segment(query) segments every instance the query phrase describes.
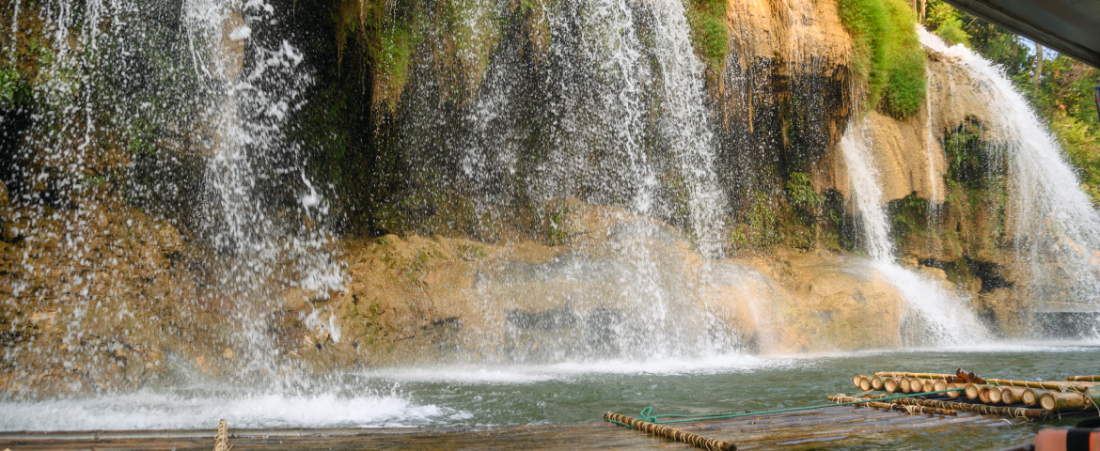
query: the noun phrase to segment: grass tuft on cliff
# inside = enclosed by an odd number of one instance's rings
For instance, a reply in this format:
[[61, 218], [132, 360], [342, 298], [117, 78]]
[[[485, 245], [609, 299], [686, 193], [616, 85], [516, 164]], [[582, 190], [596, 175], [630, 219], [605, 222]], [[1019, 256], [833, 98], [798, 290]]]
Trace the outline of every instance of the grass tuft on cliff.
[[895, 118], [902, 119], [918, 111], [925, 101], [927, 87], [923, 52], [917, 36], [915, 15], [903, 0], [838, 0], [839, 17], [853, 39], [853, 50], [850, 65], [856, 81], [866, 86], [866, 107], [881, 109]]
[[693, 47], [706, 64], [713, 77], [721, 74], [726, 58], [730, 51], [729, 43], [730, 33], [727, 23], [727, 13], [729, 2], [724, 0], [690, 0], [686, 3], [688, 7], [687, 16], [691, 32]]

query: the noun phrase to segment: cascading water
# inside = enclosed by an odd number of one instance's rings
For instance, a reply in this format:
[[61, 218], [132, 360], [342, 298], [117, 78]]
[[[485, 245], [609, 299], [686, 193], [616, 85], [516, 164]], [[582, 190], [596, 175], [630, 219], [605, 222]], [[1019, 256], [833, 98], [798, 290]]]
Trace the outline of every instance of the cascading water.
[[[284, 39], [267, 48], [253, 39], [253, 27], [269, 26], [274, 19], [272, 6], [259, 2], [192, 0], [184, 4], [184, 21], [194, 69], [203, 89], [198, 116], [209, 131], [205, 179], [208, 192], [201, 227], [216, 252], [228, 256], [227, 268], [217, 276], [223, 293], [233, 299], [238, 330], [250, 354], [247, 361], [257, 370], [269, 370], [278, 355], [264, 331], [278, 307], [277, 289], [280, 282], [326, 293], [343, 285], [339, 268], [328, 253], [326, 231], [276, 220], [260, 192], [267, 179], [283, 174], [300, 177], [308, 192], [296, 200], [306, 220], [322, 221], [327, 209], [303, 172], [296, 145], [283, 137], [287, 115], [301, 103], [300, 92], [311, 82], [301, 65], [303, 56]], [[289, 271], [278, 266], [293, 261]]]
[[[177, 7], [143, 2], [43, 2], [35, 6], [42, 29], [24, 30], [41, 41], [46, 56], [24, 52], [13, 56], [13, 63], [36, 65], [41, 76], [30, 91], [40, 111], [15, 149], [13, 174], [9, 180], [20, 203], [16, 231], [29, 245], [12, 294], [28, 299], [65, 327], [64, 352], [49, 362], [67, 371], [83, 371], [96, 381], [127, 362], [101, 359], [99, 350], [147, 349], [166, 339], [158, 323], [146, 324], [134, 316], [193, 318], [196, 312], [218, 310], [233, 318], [215, 327], [233, 337], [223, 347], [226, 361], [236, 356], [240, 371], [266, 372], [276, 365], [278, 352], [266, 333], [279, 291], [289, 285], [322, 294], [342, 285], [342, 275], [325, 228], [326, 207], [307, 179], [296, 144], [283, 136], [287, 116], [301, 105], [300, 91], [311, 83], [299, 52], [286, 41], [263, 34], [277, 22], [273, 7], [263, 2], [195, 1]], [[178, 231], [155, 216], [166, 217], [205, 247], [207, 255], [191, 259], [191, 270], [183, 267]], [[40, 355], [59, 343], [45, 342], [6, 349], [6, 361], [19, 363], [21, 356]], [[175, 298], [173, 307], [152, 313], [150, 303], [134, 304], [129, 300]], [[131, 318], [114, 330], [101, 330], [110, 317]], [[119, 250], [146, 245], [143, 257], [128, 256]], [[149, 368], [168, 363], [156, 356], [148, 361]], [[12, 29], [19, 29], [18, 14], [13, 14]], [[187, 283], [205, 276], [212, 276], [194, 286]]]
[[882, 193], [874, 164], [874, 156], [869, 147], [875, 145], [868, 135], [866, 120], [851, 123], [839, 144], [848, 172], [856, 210], [860, 215], [867, 251], [872, 261], [870, 267], [882, 274], [888, 282], [895, 286], [906, 300], [909, 311], [908, 320], [912, 326], [919, 329], [910, 345], [929, 344], [947, 344], [985, 340], [986, 332], [967, 305], [967, 300], [958, 293], [952, 293], [928, 278], [900, 266], [895, 262], [894, 249], [891, 239], [889, 219], [882, 205]]
[[[723, 330], [691, 301], [704, 287], [683, 282], [694, 275], [682, 273], [665, 255], [668, 244], [682, 239], [648, 217], [681, 222], [698, 252], [710, 258], [722, 256], [720, 229], [727, 202], [715, 175], [711, 126], [705, 100], [704, 67], [694, 53], [682, 1], [640, 2], [625, 0], [595, 0], [558, 2], [543, 11], [552, 37], [534, 84], [525, 76], [531, 64], [520, 51], [504, 48], [492, 59], [480, 88], [461, 118], [465, 132], [439, 146], [434, 139], [425, 148], [413, 140], [413, 156], [426, 162], [453, 159], [458, 169], [453, 185], [466, 188], [479, 217], [505, 212], [527, 198], [545, 204], [575, 196], [592, 203], [622, 206], [610, 241], [582, 247], [585, 251], [535, 269], [555, 284], [585, 287], [576, 291], [558, 290], [538, 304], [521, 298], [507, 315], [485, 312], [499, 323], [482, 338], [488, 359], [520, 360], [605, 358], [642, 345], [658, 356], [711, 352], [737, 344], [726, 332], [701, 333], [705, 330]], [[557, 348], [570, 350], [549, 356], [517, 343], [502, 357], [499, 342], [522, 342], [533, 327], [529, 324], [544, 316], [585, 331], [579, 344], [569, 344], [559, 331]], [[443, 122], [454, 106], [443, 103], [420, 108], [403, 136], [440, 135], [438, 130], [417, 128]], [[472, 18], [501, 15], [489, 1], [470, 4]], [[484, 298], [500, 298], [507, 287], [481, 286]], [[532, 136], [538, 136], [539, 160], [530, 159]], [[527, 104], [539, 102], [546, 106], [532, 115]], [[427, 98], [436, 85], [421, 88]]]
[[1030, 296], [1041, 300], [1034, 308], [1038, 311], [1069, 312], [1095, 312], [1100, 310], [1100, 251], [1100, 215], [1079, 186], [1077, 176], [1066, 162], [1051, 133], [998, 67], [961, 45], [949, 47], [937, 36], [920, 29], [922, 45], [950, 58], [975, 81], [975, 85], [967, 88], [983, 104], [981, 109], [985, 116], [982, 126], [995, 153], [1007, 161], [1009, 209], [1008, 216], [1015, 219], [1008, 228], [1020, 260], [1030, 274]]

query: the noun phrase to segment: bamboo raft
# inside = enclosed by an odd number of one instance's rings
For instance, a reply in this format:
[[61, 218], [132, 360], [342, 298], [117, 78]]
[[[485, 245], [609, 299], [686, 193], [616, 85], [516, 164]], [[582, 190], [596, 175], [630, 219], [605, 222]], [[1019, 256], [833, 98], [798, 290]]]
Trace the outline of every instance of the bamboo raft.
[[[215, 430], [31, 432], [0, 432], [0, 450], [180, 450], [322, 450], [396, 449], [427, 450], [500, 449], [560, 449], [681, 450], [818, 449], [824, 447], [863, 446], [897, 440], [910, 434], [937, 434], [972, 429], [1005, 427], [1027, 422], [1068, 416], [1093, 415], [1098, 411], [1096, 398], [1088, 389], [1100, 386], [1095, 376], [1078, 376], [1064, 383], [1052, 382], [987, 380], [960, 373], [956, 375], [924, 373], [877, 373], [873, 376], [855, 375], [852, 383], [864, 392], [851, 396], [840, 394], [827, 397], [831, 402], [851, 405], [821, 405], [770, 412], [728, 413], [726, 417], [695, 418], [649, 416], [646, 409], [638, 418], [614, 413], [605, 414], [605, 421], [566, 425], [548, 425], [481, 427], [274, 429], [233, 429], [222, 420]], [[1022, 399], [1030, 391], [1035, 404], [1027, 405]], [[911, 395], [899, 394], [906, 389]]]
[[[232, 451], [255, 450], [347, 450], [378, 449], [439, 450], [505, 449], [618, 450], [693, 450], [697, 447], [604, 422], [566, 425], [490, 427], [404, 428], [250, 429], [228, 429], [226, 444]], [[737, 449], [785, 449], [794, 450], [878, 443], [893, 437], [916, 433], [933, 433], [971, 428], [1001, 428], [1024, 420], [1005, 422], [998, 416], [962, 413], [957, 416], [930, 415], [847, 406], [838, 406], [812, 411], [728, 420], [677, 424], [675, 428], [690, 433], [735, 444]], [[183, 431], [97, 431], [52, 433], [36, 432], [0, 433], [0, 450], [95, 450], [99, 451], [172, 450], [210, 450], [215, 448], [217, 429]]]

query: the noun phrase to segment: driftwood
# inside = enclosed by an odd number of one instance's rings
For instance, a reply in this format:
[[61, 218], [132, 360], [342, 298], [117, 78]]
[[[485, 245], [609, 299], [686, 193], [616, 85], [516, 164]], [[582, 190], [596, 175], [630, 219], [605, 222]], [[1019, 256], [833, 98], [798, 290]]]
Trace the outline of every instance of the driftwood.
[[710, 451], [736, 451], [736, 446], [732, 443], [706, 437], [666, 426], [643, 421], [623, 415], [614, 413], [606, 413], [603, 418], [606, 420], [616, 421], [639, 430], [650, 434], [688, 444]]

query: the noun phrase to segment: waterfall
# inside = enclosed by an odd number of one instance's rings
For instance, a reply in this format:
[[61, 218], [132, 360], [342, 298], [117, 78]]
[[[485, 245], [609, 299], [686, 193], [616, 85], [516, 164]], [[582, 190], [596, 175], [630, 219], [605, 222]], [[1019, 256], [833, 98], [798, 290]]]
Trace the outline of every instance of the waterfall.
[[[570, 0], [541, 6], [551, 37], [539, 60], [531, 62], [530, 49], [496, 48], [483, 80], [467, 105], [457, 107], [447, 101], [420, 100], [440, 96], [436, 82], [412, 87], [414, 111], [402, 133], [418, 168], [440, 161], [455, 161], [456, 172], [449, 184], [472, 200], [477, 218], [505, 214], [530, 199], [542, 205], [574, 197], [589, 204], [613, 206], [616, 225], [605, 240], [576, 245], [578, 252], [536, 269], [542, 277], [563, 287], [552, 293], [526, 294], [524, 298], [547, 296], [536, 304], [520, 298], [506, 316], [487, 311], [499, 324], [481, 340], [490, 359], [519, 360], [621, 357], [628, 349], [647, 348], [651, 357], [709, 353], [735, 342], [728, 327], [718, 327], [702, 306], [695, 304], [705, 287], [666, 256], [672, 244], [686, 239], [652, 217], [681, 226], [696, 251], [705, 256], [702, 279], [709, 277], [709, 260], [723, 256], [721, 229], [727, 203], [716, 176], [712, 125], [706, 99], [704, 65], [695, 55], [682, 1], [643, 2], [634, 0]], [[538, 314], [551, 314], [581, 331], [578, 345], [561, 336], [550, 338], [560, 352], [552, 357], [534, 354], [527, 344], [501, 348], [500, 341], [520, 341], [529, 331], [523, 318]], [[507, 14], [497, 2], [481, 1], [467, 4], [470, 20]], [[481, 287], [486, 306], [507, 295], [509, 282]], [[460, 124], [454, 134], [443, 133], [434, 125], [451, 121]], [[432, 71], [431, 61], [414, 62], [425, 72]]]
[[951, 59], [975, 81], [974, 85], [966, 87], [978, 100], [984, 115], [982, 126], [993, 148], [1008, 163], [1008, 216], [1015, 219], [1007, 228], [1021, 260], [1030, 274], [1030, 296], [1038, 301], [1034, 310], [1060, 312], [1097, 312], [1100, 307], [1100, 214], [1080, 187], [1078, 177], [1065, 159], [1054, 137], [1000, 68], [961, 45], [949, 47], [937, 36], [921, 29], [921, 41], [924, 46]]
[[[277, 292], [279, 282], [313, 291], [332, 291], [342, 286], [341, 272], [329, 253], [327, 232], [277, 219], [262, 191], [269, 180], [285, 173], [300, 180], [308, 192], [296, 197], [301, 214], [322, 221], [327, 208], [306, 176], [295, 144], [283, 138], [287, 116], [302, 102], [301, 93], [312, 81], [302, 65], [303, 55], [285, 39], [266, 43], [253, 36], [277, 20], [272, 5], [253, 1], [188, 0], [184, 6], [184, 21], [194, 69], [204, 88], [199, 106], [200, 120], [209, 133], [205, 179], [207, 191], [202, 229], [216, 251], [227, 256], [227, 266], [217, 277], [224, 293], [233, 296], [240, 336], [248, 346], [249, 362], [259, 370], [269, 369], [277, 354], [265, 332], [271, 314], [279, 308]], [[280, 275], [280, 266], [289, 263], [294, 269]]]
[[[242, 370], [270, 371], [278, 355], [267, 331], [282, 288], [295, 287], [321, 293], [337, 289], [344, 283], [326, 224], [327, 205], [305, 174], [304, 157], [285, 135], [287, 117], [303, 104], [302, 91], [312, 83], [302, 55], [290, 42], [270, 31], [280, 21], [271, 5], [261, 1], [188, 0], [181, 5], [125, 1], [48, 1], [35, 5], [42, 28], [42, 43], [51, 57], [36, 59], [42, 78], [32, 86], [37, 115], [16, 146], [14, 185], [30, 250], [22, 255], [25, 280], [54, 280], [46, 291], [21, 282], [12, 287], [16, 296], [40, 298], [40, 308], [52, 308], [66, 325], [66, 351], [60, 359], [66, 368], [86, 364], [94, 379], [108, 371], [85, 334], [104, 323], [101, 317], [133, 318], [135, 310], [156, 308], [128, 300], [188, 295], [163, 312], [143, 314], [162, 322], [161, 314], [188, 315], [191, 310], [218, 304], [228, 315], [218, 329], [235, 338], [230, 345], [244, 352]], [[178, 237], [181, 228], [207, 253], [191, 262], [212, 279], [197, 289], [184, 289], [167, 261], [183, 258], [157, 246]], [[161, 324], [137, 324], [101, 332], [97, 339], [148, 347], [157, 341]], [[19, 1], [14, 4], [12, 30], [18, 29]], [[124, 227], [128, 233], [111, 233], [111, 227]], [[117, 249], [130, 249], [131, 254], [115, 254]], [[46, 265], [34, 261], [47, 254]], [[18, 348], [7, 359], [17, 361]], [[191, 180], [192, 168], [201, 174]]]
[[849, 125], [839, 144], [849, 174], [850, 184], [855, 210], [859, 213], [867, 251], [871, 259], [870, 267], [879, 273], [898, 290], [907, 303], [909, 314], [905, 321], [918, 330], [913, 338], [917, 341], [909, 344], [953, 344], [987, 339], [985, 329], [977, 320], [973, 312], [966, 307], [967, 299], [959, 293], [952, 293], [933, 280], [914, 271], [902, 267], [895, 262], [894, 248], [890, 234], [889, 219], [882, 205], [882, 192], [871, 148], [874, 144], [866, 119], [854, 119]]

